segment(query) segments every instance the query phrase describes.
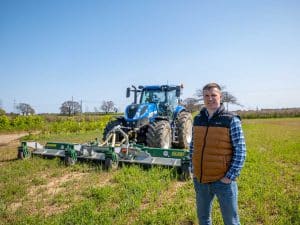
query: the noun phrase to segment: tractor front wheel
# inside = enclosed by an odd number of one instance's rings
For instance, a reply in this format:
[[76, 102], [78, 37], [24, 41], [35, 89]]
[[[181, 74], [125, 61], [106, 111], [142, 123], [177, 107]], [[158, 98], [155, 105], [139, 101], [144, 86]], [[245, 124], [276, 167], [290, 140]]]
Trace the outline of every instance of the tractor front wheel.
[[[109, 132], [115, 127], [119, 125], [123, 126], [121, 125], [123, 125], [122, 122], [123, 121], [118, 120], [114, 120], [109, 122], [108, 123], [105, 128], [103, 134], [103, 141], [105, 141], [108, 136]], [[120, 134], [116, 133], [116, 141], [119, 142], [123, 139], [122, 138]]]
[[168, 149], [166, 148], [171, 148], [171, 138], [172, 140], [171, 133], [171, 128], [169, 122], [164, 120], [159, 120], [161, 121], [156, 121], [153, 123], [149, 125], [147, 134], [146, 135], [146, 142], [149, 147], [154, 147]]
[[178, 116], [177, 120], [178, 134], [178, 142], [176, 146], [177, 147], [183, 149], [188, 149], [192, 138], [192, 117], [191, 113], [187, 112], [181, 112]]

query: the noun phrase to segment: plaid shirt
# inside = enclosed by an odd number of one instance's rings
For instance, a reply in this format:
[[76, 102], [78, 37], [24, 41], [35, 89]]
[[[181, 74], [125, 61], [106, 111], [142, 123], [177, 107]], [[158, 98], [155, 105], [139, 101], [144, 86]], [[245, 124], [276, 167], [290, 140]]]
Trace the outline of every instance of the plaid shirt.
[[[239, 176], [241, 170], [244, 164], [245, 159], [246, 155], [246, 148], [245, 141], [240, 119], [235, 116], [234, 116], [231, 122], [230, 127], [230, 135], [233, 151], [233, 153], [231, 163], [229, 168], [225, 176], [231, 180], [235, 180], [237, 176]], [[192, 161], [193, 151], [193, 137], [192, 140], [190, 144], [190, 151], [191, 169], [193, 173]], [[206, 111], [207, 116], [208, 116], [208, 112]]]

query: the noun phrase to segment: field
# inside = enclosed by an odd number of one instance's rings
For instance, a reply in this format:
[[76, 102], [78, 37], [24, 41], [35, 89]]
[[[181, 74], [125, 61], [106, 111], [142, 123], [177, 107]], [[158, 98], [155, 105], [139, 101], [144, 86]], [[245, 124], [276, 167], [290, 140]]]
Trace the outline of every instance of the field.
[[[17, 141], [0, 147], [0, 224], [134, 224], [197, 224], [195, 209], [195, 198], [192, 181], [182, 182], [177, 179], [175, 172], [169, 169], [155, 168], [148, 170], [142, 169], [136, 166], [124, 167], [112, 172], [102, 171], [100, 166], [81, 164], [66, 168], [59, 160], [45, 160], [37, 158], [21, 161], [16, 160], [16, 151]], [[247, 158], [245, 166], [238, 181], [239, 185], [239, 209], [242, 224], [253, 225], [295, 225], [300, 224], [300, 118], [282, 119], [263, 119], [243, 120], [243, 126], [246, 138], [247, 150]], [[63, 141], [86, 142], [100, 135], [95, 131], [88, 131], [79, 133], [37, 136], [39, 142], [44, 143], [50, 140]], [[215, 201], [213, 215], [214, 224], [223, 224], [217, 202]]]

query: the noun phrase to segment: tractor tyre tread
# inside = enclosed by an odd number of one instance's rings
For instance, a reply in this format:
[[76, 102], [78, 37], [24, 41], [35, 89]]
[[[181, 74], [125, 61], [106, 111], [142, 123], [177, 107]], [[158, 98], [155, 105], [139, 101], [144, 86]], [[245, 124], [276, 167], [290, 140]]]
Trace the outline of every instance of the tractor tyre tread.
[[[109, 122], [108, 122], [103, 132], [102, 140], [105, 141], [107, 137], [107, 136], [112, 129], [117, 126], [120, 125], [122, 126], [122, 122], [119, 120], [113, 120]], [[122, 138], [117, 135], [116, 137], [116, 141], [121, 141], [120, 139]]]
[[176, 145], [177, 148], [184, 149], [188, 149], [191, 140], [192, 130], [192, 117], [191, 113], [184, 111], [179, 114], [177, 119], [178, 121], [178, 142]]
[[147, 134], [146, 135], [146, 140], [147, 146], [151, 147], [164, 148], [170, 148], [171, 146], [171, 128], [169, 122], [164, 120], [159, 120], [161, 121], [156, 121], [153, 123], [149, 125]]

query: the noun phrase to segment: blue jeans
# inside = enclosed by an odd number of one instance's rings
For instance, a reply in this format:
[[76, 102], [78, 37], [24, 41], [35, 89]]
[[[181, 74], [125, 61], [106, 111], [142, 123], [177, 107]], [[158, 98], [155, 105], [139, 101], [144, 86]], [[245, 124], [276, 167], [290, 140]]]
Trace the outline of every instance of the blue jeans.
[[199, 183], [195, 177], [194, 180], [194, 186], [196, 194], [196, 200], [197, 212], [198, 218], [200, 225], [212, 225], [211, 215], [212, 203], [215, 196], [216, 196], [219, 202], [222, 214], [223, 220], [225, 225], [240, 225], [238, 213], [238, 207], [237, 203], [238, 199], [238, 190], [236, 181], [232, 181], [230, 184], [226, 184], [220, 181], [217, 181], [209, 183]]

